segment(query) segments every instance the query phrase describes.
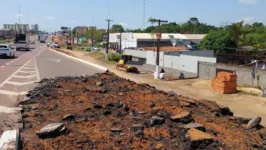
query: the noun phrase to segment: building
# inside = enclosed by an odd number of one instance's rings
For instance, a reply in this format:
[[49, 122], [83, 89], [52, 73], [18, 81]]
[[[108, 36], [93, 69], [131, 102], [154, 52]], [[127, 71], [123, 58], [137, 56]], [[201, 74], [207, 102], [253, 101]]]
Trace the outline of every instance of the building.
[[29, 28], [29, 24], [4, 24], [3, 27], [5, 29], [9, 29], [7, 30], [11, 29], [15, 30], [13, 31], [19, 32], [20, 30], [24, 33], [28, 33], [30, 29]]
[[[162, 46], [186, 46], [190, 48], [191, 49], [197, 49], [197, 44], [207, 35], [205, 34], [183, 34], [167, 33], [163, 33], [162, 36], [160, 44]], [[157, 42], [156, 38], [156, 34], [146, 33], [121, 33], [121, 38], [122, 36], [121, 43], [122, 49], [129, 48], [151, 47], [155, 47]], [[112, 33], [109, 35], [110, 41], [109, 39], [110, 44], [109, 47], [116, 50], [119, 49], [120, 41], [120, 33]]]
[[12, 38], [14, 34], [14, 30], [12, 29], [0, 29], [0, 37], [3, 38], [8, 38], [6, 39]]
[[[165, 68], [178, 70], [187, 72], [189, 73], [198, 74], [199, 68], [199, 62], [203, 62], [216, 64], [217, 60], [214, 56], [214, 51], [208, 50], [190, 50], [185, 46], [179, 46], [175, 47], [171, 46], [173, 47], [162, 47], [160, 48], [159, 59], [159, 63], [161, 67]], [[132, 59], [134, 62], [134, 64], [143, 65], [150, 65], [155, 67], [156, 63], [156, 55], [157, 57], [156, 47], [146, 47], [142, 48], [130, 49], [125, 49], [124, 52], [127, 55], [132, 55]]]
[[88, 30], [89, 30], [88, 27], [84, 26], [77, 26], [76, 28], [75, 26], [76, 33], [79, 35], [83, 35], [87, 34]]
[[39, 31], [39, 25], [38, 24], [34, 24], [32, 25], [31, 26], [31, 30], [36, 33]]

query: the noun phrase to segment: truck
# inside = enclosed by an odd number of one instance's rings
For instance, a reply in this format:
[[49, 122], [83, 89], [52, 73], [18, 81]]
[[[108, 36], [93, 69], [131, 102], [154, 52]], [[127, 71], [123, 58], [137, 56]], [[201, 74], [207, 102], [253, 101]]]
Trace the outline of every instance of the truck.
[[29, 51], [30, 47], [30, 42], [29, 35], [27, 34], [16, 34], [15, 41], [16, 49], [17, 51], [24, 50]]
[[46, 43], [46, 35], [39, 35], [39, 39], [40, 43]]

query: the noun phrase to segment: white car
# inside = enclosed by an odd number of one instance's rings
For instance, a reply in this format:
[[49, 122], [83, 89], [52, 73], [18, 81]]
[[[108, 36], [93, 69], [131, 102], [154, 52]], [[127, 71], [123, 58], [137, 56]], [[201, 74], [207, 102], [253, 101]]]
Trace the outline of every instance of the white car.
[[8, 57], [12, 58], [16, 56], [15, 55], [16, 48], [11, 46], [12, 45], [6, 44], [0, 44], [0, 56]]
[[97, 47], [93, 47], [92, 50], [99, 51], [101, 49]]

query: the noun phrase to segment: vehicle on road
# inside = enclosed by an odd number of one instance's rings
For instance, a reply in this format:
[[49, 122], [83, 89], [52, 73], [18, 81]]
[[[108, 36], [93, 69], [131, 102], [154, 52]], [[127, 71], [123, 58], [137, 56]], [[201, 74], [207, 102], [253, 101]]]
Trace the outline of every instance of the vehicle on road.
[[16, 52], [15, 47], [10, 46], [12, 45], [6, 44], [0, 44], [0, 56], [4, 57], [8, 57], [12, 58], [15, 57], [15, 50]]
[[92, 50], [99, 51], [100, 51], [100, 48], [98, 47], [92, 47]]
[[17, 51], [24, 50], [29, 51], [30, 47], [30, 46], [29, 42], [30, 44], [29, 35], [27, 34], [17, 34], [15, 39], [16, 49]]
[[62, 46], [60, 44], [56, 42], [51, 42], [53, 43], [49, 43], [49, 46], [47, 42], [47, 45], [48, 47], [59, 48]]
[[45, 43], [47, 38], [47, 36], [45, 35], [39, 35], [39, 39], [40, 43]]

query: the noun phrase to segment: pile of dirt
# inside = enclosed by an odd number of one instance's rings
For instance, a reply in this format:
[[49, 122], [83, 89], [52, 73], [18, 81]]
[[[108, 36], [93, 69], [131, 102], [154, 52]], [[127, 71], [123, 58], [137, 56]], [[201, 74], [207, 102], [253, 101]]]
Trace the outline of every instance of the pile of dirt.
[[22, 103], [23, 107], [23, 118], [24, 128], [21, 133], [22, 141], [21, 145], [23, 150], [66, 149], [170, 149], [261, 149], [265, 148], [266, 140], [266, 132], [264, 128], [257, 124], [261, 121], [259, 117], [251, 120], [245, 118], [233, 117], [231, 112], [228, 108], [209, 101], [200, 101], [177, 95], [172, 92], [166, 93], [146, 84], [136, 84], [135, 82], [118, 77], [110, 73], [104, 73], [91, 76], [84, 76], [60, 77], [52, 79], [43, 79], [38, 87], [28, 94], [29, 100]]

